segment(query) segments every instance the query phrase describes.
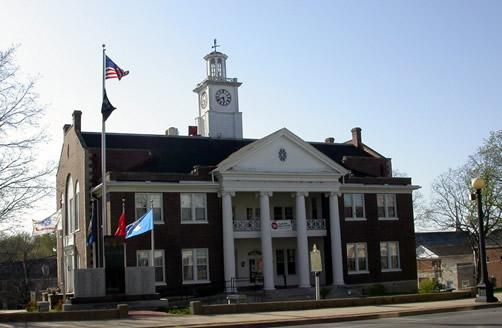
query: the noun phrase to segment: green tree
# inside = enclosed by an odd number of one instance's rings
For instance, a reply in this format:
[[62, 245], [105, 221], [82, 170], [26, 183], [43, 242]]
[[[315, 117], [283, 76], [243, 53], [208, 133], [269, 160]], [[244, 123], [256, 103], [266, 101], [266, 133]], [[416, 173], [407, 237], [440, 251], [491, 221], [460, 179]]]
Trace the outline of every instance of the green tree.
[[4, 51], [0, 50], [0, 223], [8, 221], [15, 221], [27, 210], [36, 206], [37, 202], [48, 195], [53, 188], [47, 178], [54, 171], [54, 165], [37, 166], [37, 147], [46, 140], [46, 132], [39, 124], [45, 110], [38, 102], [38, 97], [34, 90], [34, 81], [30, 80], [26, 82], [21, 78], [14, 59], [16, 48], [10, 48]]

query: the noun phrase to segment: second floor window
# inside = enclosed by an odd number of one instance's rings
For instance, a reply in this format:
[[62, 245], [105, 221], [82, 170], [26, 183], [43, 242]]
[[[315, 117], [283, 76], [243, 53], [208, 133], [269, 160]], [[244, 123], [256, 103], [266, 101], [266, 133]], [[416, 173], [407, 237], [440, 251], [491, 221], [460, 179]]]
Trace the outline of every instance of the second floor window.
[[377, 194], [377, 198], [378, 216], [380, 218], [397, 218], [396, 194]]
[[346, 219], [365, 218], [364, 201], [364, 194], [344, 194], [344, 215]]
[[180, 193], [181, 211], [181, 223], [207, 223], [207, 199], [205, 193]]
[[162, 193], [135, 193], [135, 209], [136, 219], [137, 219], [147, 212], [151, 208], [153, 208], [154, 223], [163, 223], [163, 218], [162, 197]]

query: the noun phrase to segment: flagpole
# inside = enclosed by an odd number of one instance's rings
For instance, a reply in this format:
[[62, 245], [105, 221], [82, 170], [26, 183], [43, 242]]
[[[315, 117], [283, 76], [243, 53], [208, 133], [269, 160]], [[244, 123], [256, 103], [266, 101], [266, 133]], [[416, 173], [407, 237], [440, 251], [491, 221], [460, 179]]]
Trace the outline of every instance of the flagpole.
[[[124, 270], [127, 266], [127, 253], [126, 240], [124, 235], [124, 266]], [[123, 197], [122, 202], [122, 212], [125, 216], [125, 200]]]
[[[105, 120], [102, 115], [102, 136], [101, 159], [102, 165], [101, 169], [102, 175], [102, 239], [103, 237], [102, 254], [103, 258], [102, 263], [105, 268], [105, 236], [107, 232], [107, 199], [106, 176], [106, 135]], [[102, 81], [102, 99], [104, 99], [105, 91], [105, 69], [106, 65], [105, 44], [102, 45], [103, 51], [103, 58]]]
[[154, 247], [155, 249], [154, 242], [154, 226], [153, 207], [153, 198], [151, 201], [152, 220], [151, 238], [151, 266], [154, 267]]
[[[92, 244], [92, 252], [93, 264], [93, 268], [95, 268], [97, 267], [96, 258], [97, 260], [96, 248], [97, 238], [99, 236], [94, 236], [95, 239]], [[89, 224], [95, 225], [97, 224], [96, 219], [98, 218], [94, 218], [95, 205], [94, 204], [94, 198], [91, 197], [91, 220], [95, 220]], [[93, 233], [95, 228], [96, 227], [92, 226], [90, 232], [92, 236]]]

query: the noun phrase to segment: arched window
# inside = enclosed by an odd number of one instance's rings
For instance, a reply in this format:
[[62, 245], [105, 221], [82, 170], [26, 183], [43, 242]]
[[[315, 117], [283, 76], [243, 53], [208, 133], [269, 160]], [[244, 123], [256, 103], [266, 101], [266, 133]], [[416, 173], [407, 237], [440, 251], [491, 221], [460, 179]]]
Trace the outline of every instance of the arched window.
[[217, 76], [220, 77], [223, 75], [222, 68], [222, 60], [220, 57], [217, 62], [217, 66], [216, 70], [217, 72]]
[[75, 230], [78, 230], [79, 229], [80, 211], [80, 193], [79, 182], [77, 181], [75, 185], [75, 198], [74, 196], [75, 217], [74, 226]]
[[67, 180], [66, 189], [65, 212], [65, 234], [68, 234], [74, 231], [74, 217], [75, 213], [74, 206], [74, 192], [73, 181], [70, 175]]
[[210, 76], [216, 76], [216, 69], [215, 60], [213, 59], [211, 59], [210, 64]]

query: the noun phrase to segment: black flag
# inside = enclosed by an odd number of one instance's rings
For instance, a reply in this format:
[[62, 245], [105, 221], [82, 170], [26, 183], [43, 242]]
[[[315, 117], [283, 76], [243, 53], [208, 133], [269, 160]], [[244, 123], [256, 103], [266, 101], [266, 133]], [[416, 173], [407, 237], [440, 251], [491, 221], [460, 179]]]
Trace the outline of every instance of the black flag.
[[103, 117], [103, 121], [106, 121], [107, 119], [116, 108], [111, 104], [108, 98], [105, 90], [104, 92], [102, 106], [101, 110]]

